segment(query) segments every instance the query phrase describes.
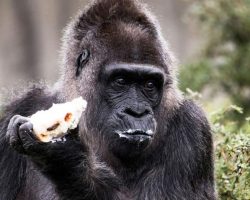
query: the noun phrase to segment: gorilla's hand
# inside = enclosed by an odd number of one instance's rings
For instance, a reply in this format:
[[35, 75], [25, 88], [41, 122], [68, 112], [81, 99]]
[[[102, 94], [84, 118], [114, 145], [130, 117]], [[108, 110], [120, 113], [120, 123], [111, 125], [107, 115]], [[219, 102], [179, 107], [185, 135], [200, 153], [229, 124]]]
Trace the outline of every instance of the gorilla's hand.
[[52, 159], [58, 156], [61, 158], [63, 153], [69, 155], [72, 148], [78, 152], [83, 152], [85, 148], [83, 146], [77, 139], [72, 136], [67, 137], [66, 141], [52, 143], [52, 142], [45, 143], [38, 140], [33, 131], [33, 126], [27, 117], [25, 117], [18, 115], [14, 115], [11, 119], [9, 123], [6, 136], [9, 141], [10, 146], [20, 153], [27, 155], [31, 157], [33, 161], [40, 163], [41, 161], [48, 162], [48, 159]]
[[28, 154], [33, 152], [34, 148], [40, 148], [40, 146], [43, 146], [36, 138], [32, 131], [33, 127], [28, 118], [18, 115], [16, 115], [11, 118], [7, 130], [7, 139], [9, 140], [10, 146], [11, 146], [20, 153], [24, 154]]
[[[90, 188], [91, 185], [87, 183], [83, 183], [83, 177], [86, 177], [86, 171], [91, 171], [85, 166], [81, 164], [85, 161], [87, 162], [88, 152], [86, 146], [81, 142], [78, 139], [75, 135], [77, 135], [77, 129], [71, 130], [76, 132], [71, 132], [66, 139], [66, 141], [51, 143], [53, 142], [44, 143], [38, 140], [33, 132], [33, 128], [28, 118], [18, 115], [13, 116], [9, 123], [7, 131], [7, 139], [12, 147], [17, 151], [22, 154], [26, 154], [42, 173], [54, 182], [59, 194], [61, 195], [62, 199], [71, 199], [70, 196], [80, 196], [84, 190]], [[71, 189], [73, 185], [77, 185], [77, 189]]]

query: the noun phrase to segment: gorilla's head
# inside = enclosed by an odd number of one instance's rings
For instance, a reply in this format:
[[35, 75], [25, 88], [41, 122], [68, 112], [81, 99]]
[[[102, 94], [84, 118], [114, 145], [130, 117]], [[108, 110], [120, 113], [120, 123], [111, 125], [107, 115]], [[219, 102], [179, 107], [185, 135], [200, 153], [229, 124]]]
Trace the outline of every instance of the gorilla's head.
[[118, 157], [129, 157], [139, 155], [153, 144], [163, 125], [158, 122], [164, 121], [161, 117], [163, 112], [169, 112], [178, 105], [178, 99], [175, 87], [173, 64], [172, 58], [169, 53], [159, 31], [158, 26], [154, 19], [149, 13], [143, 5], [131, 0], [97, 0], [77, 16], [67, 28], [65, 35], [63, 49], [63, 70], [62, 77], [64, 94], [67, 99], [71, 99], [75, 97], [82, 96], [88, 101], [88, 107], [84, 121], [86, 131], [81, 136], [86, 135], [93, 138], [98, 147], [104, 148]]

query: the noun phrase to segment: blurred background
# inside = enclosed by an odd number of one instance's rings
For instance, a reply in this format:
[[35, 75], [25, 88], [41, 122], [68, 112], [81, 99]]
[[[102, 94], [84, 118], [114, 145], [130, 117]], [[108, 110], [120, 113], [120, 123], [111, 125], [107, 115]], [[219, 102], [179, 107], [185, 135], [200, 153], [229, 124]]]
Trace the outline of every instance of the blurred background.
[[[221, 200], [250, 200], [250, 65], [250, 0], [154, 0], [143, 0], [157, 17], [160, 23], [164, 37], [168, 40], [171, 49], [179, 61], [179, 84], [181, 89], [186, 96], [195, 100], [203, 106], [210, 120], [215, 140], [215, 159], [217, 190]], [[27, 87], [30, 82], [36, 82], [43, 80], [52, 85], [59, 77], [58, 64], [58, 58], [63, 30], [65, 26], [76, 13], [87, 4], [88, 0], [0, 0], [0, 110], [9, 98], [9, 94], [16, 88]]]

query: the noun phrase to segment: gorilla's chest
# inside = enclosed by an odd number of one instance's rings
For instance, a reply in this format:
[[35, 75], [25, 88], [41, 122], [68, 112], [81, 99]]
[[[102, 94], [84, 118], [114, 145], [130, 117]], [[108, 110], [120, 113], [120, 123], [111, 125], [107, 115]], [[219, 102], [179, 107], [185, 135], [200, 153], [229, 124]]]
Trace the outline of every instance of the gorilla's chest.
[[[165, 187], [161, 185], [160, 184], [160, 183], [153, 180], [152, 179], [151, 183], [154, 183], [152, 187], [145, 182], [142, 182], [136, 186], [132, 188], [121, 188], [119, 192], [117, 192], [117, 196], [119, 200], [165, 200], [166, 198], [167, 197], [163, 194], [166, 193], [163, 191]], [[153, 181], [155, 182], [152, 182]]]

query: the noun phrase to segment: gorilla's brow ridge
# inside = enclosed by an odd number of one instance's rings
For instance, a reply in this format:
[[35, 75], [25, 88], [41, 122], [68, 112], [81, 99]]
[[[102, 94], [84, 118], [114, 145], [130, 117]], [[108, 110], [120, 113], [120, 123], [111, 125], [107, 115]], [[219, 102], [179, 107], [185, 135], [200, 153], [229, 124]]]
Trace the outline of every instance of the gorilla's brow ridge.
[[117, 64], [111, 64], [106, 66], [104, 70], [104, 74], [108, 76], [112, 74], [117, 72], [122, 71], [130, 73], [139, 72], [145, 74], [149, 74], [162, 76], [163, 80], [167, 79], [166, 78], [166, 76], [163, 70], [155, 66], [142, 64], [132, 64], [126, 63], [128, 64], [123, 63], [119, 63]]

